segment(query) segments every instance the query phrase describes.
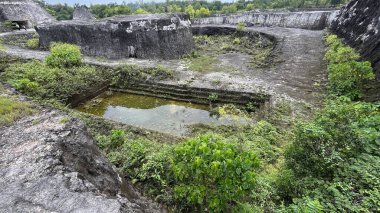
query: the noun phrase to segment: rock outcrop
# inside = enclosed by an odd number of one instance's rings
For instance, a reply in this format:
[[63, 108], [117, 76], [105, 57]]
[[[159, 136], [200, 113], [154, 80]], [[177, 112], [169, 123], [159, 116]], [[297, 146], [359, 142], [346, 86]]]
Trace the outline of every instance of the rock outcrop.
[[113, 166], [108, 162], [87, 132], [83, 123], [58, 111], [44, 109], [39, 114], [25, 118], [7, 127], [0, 127], [0, 212], [125, 212], [162, 212], [157, 204], [153, 204], [138, 196], [123, 197], [120, 193], [121, 181]]
[[307, 12], [250, 12], [238, 14], [230, 15], [221, 15], [203, 18], [195, 19], [193, 22], [194, 25], [203, 25], [207, 24], [216, 25], [231, 24], [235, 25], [241, 22], [245, 23], [249, 26], [266, 27], [280, 27], [295, 28], [315, 30], [322, 30], [326, 28], [331, 22], [335, 18], [337, 11], [311, 11]]
[[46, 22], [51, 22], [55, 19], [49, 14], [35, 2], [31, 0], [0, 0], [0, 22], [7, 21], [24, 22], [26, 26], [30, 28], [38, 24]]
[[78, 6], [80, 7], [76, 7], [73, 13], [73, 20], [80, 20], [87, 21], [94, 20], [96, 19], [94, 15], [92, 14], [91, 9], [90, 9], [85, 6]]
[[40, 45], [47, 48], [51, 42], [65, 42], [80, 45], [83, 53], [87, 55], [104, 57], [112, 59], [119, 59], [132, 57], [150, 59], [154, 58], [165, 59], [174, 59], [179, 58], [183, 55], [189, 53], [194, 47], [194, 43], [190, 26], [190, 22], [187, 14], [152, 14], [148, 15], [120, 16], [94, 21], [68, 21], [58, 22], [51, 24], [45, 24], [35, 27], [40, 37]]
[[377, 78], [380, 79], [380, 0], [352, 0], [349, 4], [342, 8], [338, 15], [336, 20], [334, 20], [331, 26], [331, 31], [344, 39], [345, 42], [360, 52], [364, 60], [370, 60], [376, 72]]

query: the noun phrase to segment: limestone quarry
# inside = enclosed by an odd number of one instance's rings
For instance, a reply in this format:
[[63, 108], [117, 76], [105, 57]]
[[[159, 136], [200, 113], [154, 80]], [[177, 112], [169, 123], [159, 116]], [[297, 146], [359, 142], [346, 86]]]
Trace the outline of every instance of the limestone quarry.
[[[123, 15], [97, 19], [86, 6], [76, 7], [71, 20], [57, 21], [36, 3], [30, 0], [0, 1], [0, 23], [11, 22], [26, 25], [28, 29], [0, 33], [0, 40], [3, 46], [0, 52], [0, 100], [10, 101], [0, 106], [0, 212], [242, 212], [233, 208], [244, 202], [251, 203], [245, 207], [253, 211], [272, 212], [313, 206], [317, 209], [332, 210], [334, 205], [325, 202], [332, 197], [324, 196], [307, 198], [304, 206], [291, 199], [301, 199], [293, 193], [299, 189], [288, 187], [285, 195], [281, 184], [290, 184], [296, 176], [286, 176], [297, 159], [289, 163], [290, 156], [300, 150], [288, 150], [288, 146], [308, 140], [298, 136], [302, 132], [312, 138], [302, 153], [309, 148], [323, 154], [306, 156], [301, 161], [330, 157], [333, 152], [335, 162], [352, 155], [352, 146], [339, 147], [339, 153], [331, 150], [337, 147], [323, 144], [336, 140], [328, 128], [335, 128], [333, 121], [326, 130], [316, 124], [305, 124], [329, 103], [348, 102], [348, 97], [338, 97], [330, 101], [332, 63], [326, 57], [326, 34], [333, 33], [342, 38], [342, 45], [352, 46], [360, 54], [359, 59], [371, 62], [376, 78], [361, 79], [364, 94], [354, 101], [373, 104], [365, 110], [377, 109], [380, 98], [380, 2], [376, 0], [353, 0], [342, 8], [292, 12], [288, 11], [256, 10], [194, 18], [185, 13]], [[230, 162], [221, 158], [233, 155], [235, 160], [244, 159], [245, 166], [233, 170], [233, 175], [239, 174], [249, 166], [255, 167], [252, 177], [259, 177], [248, 193], [230, 200], [220, 196], [212, 205], [206, 202], [215, 190], [242, 193], [249, 176], [242, 177], [244, 187], [235, 185], [239, 178], [234, 177], [232, 187], [228, 188]], [[65, 65], [54, 67], [48, 63], [54, 53], [52, 47], [62, 44], [73, 44], [72, 48], [78, 48], [80, 59], [78, 65]], [[359, 141], [369, 140], [378, 141], [377, 114], [366, 112], [369, 117], [357, 119], [372, 124], [364, 132], [376, 131], [366, 137], [357, 129]], [[221, 145], [221, 141], [228, 141], [226, 147], [201, 157], [191, 156], [187, 152], [207, 153], [207, 143]], [[263, 160], [260, 164], [247, 163], [250, 157], [240, 155], [246, 149], [255, 151], [254, 156]], [[368, 212], [374, 209], [370, 201], [359, 196], [344, 201], [370, 206]], [[339, 110], [334, 108], [331, 116], [343, 125], [355, 121], [342, 119]], [[348, 128], [360, 128], [360, 124], [335, 130], [345, 135]], [[372, 188], [368, 199], [379, 190], [378, 184]], [[14, 115], [6, 107], [20, 110], [20, 116]], [[188, 169], [198, 178], [187, 177], [184, 172]], [[348, 111], [359, 105], [342, 109], [346, 115], [353, 115]], [[211, 193], [197, 200], [191, 196]], [[336, 177], [322, 179], [326, 185]], [[378, 163], [375, 159], [374, 168], [365, 175], [370, 176]], [[212, 206], [216, 203], [223, 207], [222, 211]], [[210, 167], [202, 166], [210, 158]], [[193, 148], [197, 139], [201, 146]], [[19, 107], [14, 104], [24, 104], [26, 109]], [[290, 175], [302, 175], [306, 174], [294, 172]], [[219, 181], [225, 185], [211, 185]], [[212, 172], [223, 167], [223, 172]], [[289, 178], [277, 183], [278, 178]], [[175, 162], [190, 156], [186, 161]], [[197, 190], [188, 193], [192, 186]], [[47, 74], [46, 80], [39, 76]], [[208, 171], [202, 173], [194, 168]]]

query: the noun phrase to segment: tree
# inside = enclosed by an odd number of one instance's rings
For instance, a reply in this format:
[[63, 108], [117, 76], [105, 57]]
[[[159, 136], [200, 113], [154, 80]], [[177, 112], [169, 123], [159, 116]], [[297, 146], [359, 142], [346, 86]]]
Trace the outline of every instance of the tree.
[[192, 5], [188, 5], [185, 10], [185, 11], [190, 17], [192, 20], [195, 16], [195, 11]]

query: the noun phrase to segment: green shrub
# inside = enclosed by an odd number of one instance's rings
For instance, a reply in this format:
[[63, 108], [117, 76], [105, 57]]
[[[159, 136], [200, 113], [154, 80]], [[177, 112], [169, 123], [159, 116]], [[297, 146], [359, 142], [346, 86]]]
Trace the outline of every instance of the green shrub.
[[12, 29], [15, 28], [15, 24], [11, 21], [9, 20], [5, 20], [7, 21], [4, 21], [2, 25], [4, 25], [2, 26], [8, 29]]
[[317, 200], [313, 200], [308, 197], [307, 197], [302, 200], [301, 200], [287, 208], [287, 212], [298, 213], [322, 213], [324, 212], [324, 208], [322, 204]]
[[293, 195], [293, 198], [299, 196], [308, 196], [319, 200], [324, 207], [331, 212], [377, 212], [380, 201], [380, 179], [378, 175], [380, 171], [380, 157], [378, 153], [380, 146], [380, 106], [368, 103], [358, 102], [351, 102], [346, 98], [341, 98], [336, 101], [329, 101], [323, 110], [316, 115], [315, 119], [310, 122], [298, 124], [295, 133], [295, 140], [286, 152], [286, 165], [294, 173], [287, 177], [288, 181], [281, 180], [284, 184], [286, 182], [290, 185], [282, 184], [281, 190]]
[[366, 80], [370, 80], [375, 78], [370, 62], [364, 62], [358, 61], [360, 58], [360, 56], [354, 49], [343, 44], [341, 40], [335, 35], [329, 35], [325, 37], [326, 44], [328, 45], [328, 49], [326, 53], [325, 58], [329, 64], [328, 67], [329, 89], [330, 93], [337, 96], [346, 96], [354, 100], [361, 98], [363, 94], [362, 93], [363, 82]]
[[51, 54], [46, 57], [46, 64], [51, 67], [60, 68], [70, 68], [76, 66], [78, 66], [82, 64], [82, 56], [80, 51], [80, 47], [75, 45], [62, 43], [55, 43], [51, 45]]
[[263, 162], [272, 164], [276, 162], [279, 157], [281, 156], [282, 152], [279, 147], [280, 135], [274, 126], [269, 123], [265, 121], [260, 121], [252, 127], [251, 131], [246, 134], [245, 139], [243, 145], [243, 149], [252, 151], [256, 153]]
[[108, 71], [90, 66], [85, 66], [66, 68], [51, 67], [39, 61], [34, 61], [26, 63], [17, 63], [9, 65], [9, 66], [1, 76], [1, 78], [5, 80], [17, 89], [25, 94], [42, 99], [56, 99], [63, 103], [67, 103], [70, 97], [76, 94], [79, 94], [87, 90], [93, 86], [105, 82], [111, 78]]
[[38, 49], [39, 47], [39, 39], [37, 38], [34, 38], [27, 40], [26, 47], [30, 49]]
[[179, 202], [194, 210], [201, 211], [209, 210], [215, 212], [225, 211], [231, 205], [249, 194], [254, 187], [255, 181], [255, 170], [260, 165], [257, 156], [252, 152], [240, 150], [236, 145], [226, 142], [220, 137], [208, 134], [191, 139], [180, 145], [175, 151], [172, 166], [175, 176], [175, 188], [174, 186], [175, 195]]
[[246, 23], [242, 22], [239, 22], [236, 29], [239, 33], [240, 32], [245, 31], [246, 27]]
[[363, 131], [368, 131], [362, 126], [369, 118], [379, 115], [378, 106], [365, 103], [353, 103], [343, 98], [336, 101], [329, 101], [325, 108], [320, 112], [316, 116], [312, 122], [302, 123], [296, 127], [295, 136], [295, 140], [286, 153], [288, 164], [296, 173], [302, 176], [309, 176], [318, 177], [330, 180], [333, 175], [347, 160], [356, 156], [361, 153], [369, 141], [365, 140]]
[[170, 160], [173, 151], [172, 146], [168, 145], [159, 144], [155, 142], [143, 139], [129, 139], [127, 135], [121, 130], [113, 130], [110, 135], [103, 135], [97, 136], [97, 143], [107, 154], [107, 156], [113, 164], [117, 166], [122, 173], [128, 174], [128, 177], [135, 183], [143, 183], [145, 191], [148, 195], [156, 196], [156, 200], [168, 203], [172, 203], [171, 185], [173, 178], [173, 174], [170, 168]]
[[233, 40], [233, 44], [237, 44], [237, 45], [241, 44], [241, 42], [240, 38], [236, 38]]

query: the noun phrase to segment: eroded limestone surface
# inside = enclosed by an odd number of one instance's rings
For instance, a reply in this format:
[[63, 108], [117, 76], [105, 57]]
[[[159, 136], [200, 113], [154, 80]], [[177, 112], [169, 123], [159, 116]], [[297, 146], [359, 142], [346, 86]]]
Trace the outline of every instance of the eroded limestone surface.
[[94, 21], [65, 21], [42, 25], [35, 27], [40, 37], [40, 45], [47, 48], [51, 42], [63, 42], [76, 44], [80, 46], [83, 53], [87, 55], [95, 56], [99, 56], [112, 59], [128, 58], [132, 57], [150, 59], [154, 58], [169, 59], [179, 58], [183, 55], [188, 53], [193, 49], [194, 44], [190, 26], [190, 22], [186, 14], [151, 14], [147, 15], [120, 16]]
[[125, 212], [162, 212], [159, 206], [137, 195], [125, 197], [120, 194], [121, 180], [113, 167], [106, 159], [94, 143], [93, 139], [89, 136], [83, 123], [55, 110], [42, 109], [38, 114], [23, 119], [10, 126], [0, 128], [0, 212]]

